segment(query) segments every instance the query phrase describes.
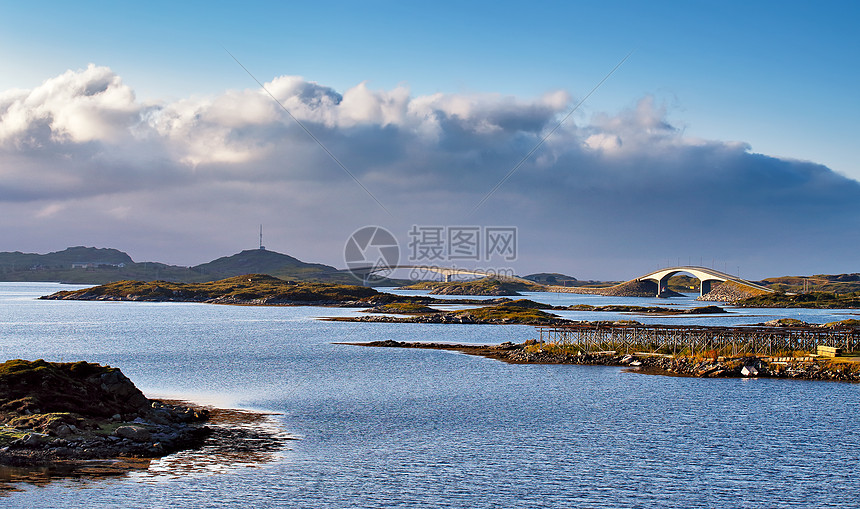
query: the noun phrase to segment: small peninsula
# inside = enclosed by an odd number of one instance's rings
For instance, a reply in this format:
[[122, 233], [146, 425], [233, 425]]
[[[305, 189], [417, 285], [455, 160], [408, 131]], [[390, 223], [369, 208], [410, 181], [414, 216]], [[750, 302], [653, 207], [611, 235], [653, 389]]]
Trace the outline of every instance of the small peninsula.
[[860, 363], [853, 358], [837, 359], [819, 358], [808, 356], [792, 358], [775, 358], [749, 355], [733, 358], [714, 357], [672, 356], [641, 353], [633, 354], [620, 354], [616, 352], [593, 352], [575, 351], [565, 347], [531, 340], [518, 344], [507, 342], [497, 345], [453, 344], [444, 343], [406, 342], [386, 340], [361, 343], [342, 343], [347, 345], [369, 347], [427, 349], [452, 351], [489, 358], [513, 364], [563, 364], [625, 367], [632, 371], [648, 374], [710, 378], [780, 378], [860, 382]]
[[[205, 408], [187, 403], [148, 399], [118, 368], [85, 362], [49, 362], [42, 360], [31, 361], [16, 359], [0, 364], [0, 465], [7, 469], [6, 481], [30, 481], [30, 469], [39, 469], [39, 480], [47, 477], [120, 475], [132, 469], [146, 468], [149, 459], [163, 457], [178, 451], [207, 449], [203, 462], [220, 462], [226, 465], [237, 462], [236, 451], [244, 451], [242, 461], [268, 462], [274, 453], [283, 449], [289, 437], [263, 426], [254, 426], [265, 416], [251, 412]], [[9, 488], [0, 483], [0, 490]]]
[[734, 306], [741, 307], [764, 308], [804, 308], [827, 309], [855, 309], [860, 308], [860, 291], [838, 294], [830, 292], [815, 291], [810, 293], [788, 294], [779, 292], [751, 297], [733, 302]]
[[694, 315], [727, 313], [724, 309], [717, 306], [706, 306], [689, 309], [682, 309], [662, 307], [629, 306], [619, 305], [595, 306], [586, 305], [552, 306], [526, 299], [512, 300], [508, 299], [503, 302], [471, 309], [445, 312], [436, 310], [424, 305], [401, 303], [397, 302], [374, 307], [365, 311], [380, 315], [374, 316], [340, 317], [325, 319], [333, 321], [407, 323], [477, 324], [517, 325], [563, 325], [573, 322], [549, 311], [581, 311], [673, 315]]
[[147, 399], [119, 369], [85, 362], [57, 363], [42, 360], [28, 361], [18, 359], [0, 364], [0, 442], [0, 463], [18, 465], [70, 459], [88, 459], [124, 456], [155, 457], [199, 445], [211, 430], [202, 423], [208, 420], [208, 411], [167, 404]]

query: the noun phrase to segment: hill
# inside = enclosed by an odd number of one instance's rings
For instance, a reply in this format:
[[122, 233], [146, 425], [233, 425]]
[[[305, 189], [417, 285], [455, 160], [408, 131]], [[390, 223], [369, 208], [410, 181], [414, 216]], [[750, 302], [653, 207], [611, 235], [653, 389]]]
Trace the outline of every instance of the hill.
[[219, 279], [252, 273], [268, 274], [285, 279], [305, 279], [299, 276], [305, 275], [328, 276], [341, 271], [334, 267], [322, 264], [302, 262], [298, 259], [288, 255], [263, 249], [243, 250], [234, 255], [219, 258], [209, 262], [192, 267], [191, 270], [214, 279]]
[[[192, 267], [178, 266], [155, 262], [134, 262], [129, 255], [119, 250], [79, 246], [46, 254], [11, 252], [0, 252], [0, 281], [55, 281], [77, 284], [104, 284], [124, 280], [159, 280], [190, 283], [208, 282], [250, 273], [267, 274], [283, 279], [345, 284], [361, 283], [348, 272], [323, 264], [305, 262], [288, 255], [262, 249], [247, 250]], [[404, 282], [383, 280], [379, 286], [395, 286]]]
[[68, 248], [62, 251], [45, 254], [14, 252], [0, 252], [0, 269], [7, 271], [29, 270], [36, 268], [52, 268], [57, 269], [70, 268], [74, 265], [103, 266], [116, 266], [134, 263], [129, 255], [119, 250], [108, 248], [99, 248], [79, 246]]
[[576, 283], [578, 280], [574, 277], [559, 273], [536, 273], [534, 274], [527, 275], [522, 278], [541, 284], [558, 285], [563, 285], [571, 283]]
[[[294, 280], [325, 283], [353, 285], [362, 283], [357, 278], [347, 271], [323, 264], [304, 262], [294, 257], [280, 253], [263, 249], [243, 250], [234, 255], [224, 257], [199, 265], [189, 268], [201, 278], [190, 281], [211, 281], [253, 273], [270, 275], [285, 280]], [[401, 286], [402, 281], [384, 279], [375, 283], [376, 286]]]
[[850, 274], [826, 275], [800, 276], [788, 276], [767, 278], [759, 283], [778, 291], [795, 293], [808, 292], [826, 292], [842, 294], [860, 291], [860, 273], [852, 273]]

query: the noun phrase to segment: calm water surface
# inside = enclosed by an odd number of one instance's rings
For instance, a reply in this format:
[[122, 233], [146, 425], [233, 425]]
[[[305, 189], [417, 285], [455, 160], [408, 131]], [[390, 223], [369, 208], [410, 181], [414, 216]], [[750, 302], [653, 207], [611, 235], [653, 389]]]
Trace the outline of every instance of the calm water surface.
[[[179, 397], [206, 403], [279, 412], [278, 421], [299, 439], [274, 463], [217, 474], [196, 474], [178, 478], [133, 476], [105, 481], [60, 481], [41, 488], [22, 484], [23, 491], [0, 499], [4, 507], [726, 507], [857, 507], [860, 490], [860, 386], [852, 384], [766, 380], [709, 380], [638, 375], [607, 367], [515, 365], [448, 352], [351, 347], [332, 342], [387, 339], [494, 343], [535, 337], [531, 327], [415, 324], [366, 324], [317, 321], [316, 317], [350, 315], [354, 310], [316, 308], [246, 307], [182, 304], [38, 301], [34, 298], [69, 286], [0, 283], [0, 357], [68, 361], [85, 360], [118, 366], [150, 397]], [[575, 319], [636, 319], [643, 322], [729, 324], [759, 322], [788, 316], [819, 323], [852, 317], [852, 311], [785, 310], [740, 310], [728, 316], [686, 317], [644, 317], [616, 314], [571, 314]], [[666, 305], [667, 300], [617, 299], [605, 302], [594, 296], [532, 294], [528, 297], [561, 306], [572, 303]], [[682, 298], [667, 303], [688, 307], [701, 304]]]

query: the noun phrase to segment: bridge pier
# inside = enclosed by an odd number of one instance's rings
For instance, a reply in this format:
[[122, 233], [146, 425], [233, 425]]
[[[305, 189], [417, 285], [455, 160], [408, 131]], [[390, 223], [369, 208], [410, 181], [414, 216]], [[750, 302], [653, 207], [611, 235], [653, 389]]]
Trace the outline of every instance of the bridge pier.
[[701, 280], [700, 278], [700, 297], [704, 297], [705, 295], [711, 291], [711, 285], [713, 281], [714, 280]]
[[656, 297], [661, 298], [664, 292], [668, 290], [668, 283], [669, 279], [673, 274], [668, 274], [661, 278], [657, 282], [657, 292]]

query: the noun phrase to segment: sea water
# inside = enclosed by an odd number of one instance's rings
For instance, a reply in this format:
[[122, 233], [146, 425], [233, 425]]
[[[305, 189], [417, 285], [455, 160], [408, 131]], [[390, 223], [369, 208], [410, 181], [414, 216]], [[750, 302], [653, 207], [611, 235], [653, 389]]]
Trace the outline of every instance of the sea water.
[[[214, 473], [154, 476], [131, 475], [108, 480], [60, 480], [41, 487], [26, 484], [0, 500], [3, 507], [728, 507], [856, 507], [860, 490], [860, 384], [760, 379], [704, 379], [641, 375], [616, 368], [562, 365], [516, 365], [444, 351], [356, 347], [336, 343], [383, 340], [479, 343], [519, 342], [536, 336], [533, 327], [522, 326], [358, 323], [321, 321], [318, 317], [355, 315], [354, 309], [306, 307], [262, 307], [172, 303], [40, 301], [36, 297], [73, 286], [41, 283], [1, 283], [0, 288], [0, 359], [86, 360], [119, 367], [150, 397], [182, 398], [208, 404], [276, 412], [275, 421], [297, 439], [273, 462]], [[857, 316], [850, 310], [734, 310], [728, 315], [661, 317], [606, 313], [562, 313], [577, 319], [634, 319], [649, 323], [744, 324], [789, 316], [819, 323]], [[530, 293], [527, 297], [560, 306], [578, 303], [697, 306], [693, 299], [614, 299], [606, 303], [593, 296]]]

